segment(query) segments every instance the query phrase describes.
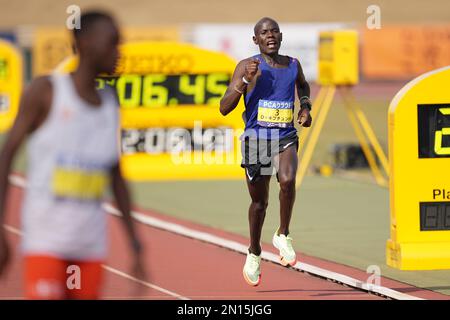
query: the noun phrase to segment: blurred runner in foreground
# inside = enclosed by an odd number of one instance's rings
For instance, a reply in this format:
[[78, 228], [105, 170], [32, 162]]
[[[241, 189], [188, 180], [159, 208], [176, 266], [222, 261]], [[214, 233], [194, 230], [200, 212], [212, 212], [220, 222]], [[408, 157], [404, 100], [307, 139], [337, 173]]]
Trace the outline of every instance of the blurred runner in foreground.
[[[102, 279], [102, 264], [107, 256], [107, 235], [106, 214], [101, 206], [106, 189], [111, 186], [118, 207], [123, 214], [123, 223], [130, 242], [134, 259], [133, 274], [137, 277], [145, 277], [141, 255], [141, 245], [135, 232], [130, 214], [130, 200], [127, 188], [119, 167], [118, 135], [119, 129], [118, 113], [119, 109], [113, 89], [97, 91], [95, 78], [101, 73], [113, 73], [118, 58], [119, 30], [113, 18], [104, 12], [92, 11], [81, 15], [81, 29], [74, 29], [74, 38], [79, 57], [79, 67], [71, 74], [55, 74], [35, 79], [24, 93], [17, 118], [0, 155], [0, 276], [4, 273], [9, 257], [9, 248], [3, 227], [8, 178], [12, 161], [19, 147], [28, 135], [28, 163], [27, 184], [22, 212], [25, 293], [27, 298], [36, 299], [95, 299], [99, 297]], [[70, 265], [78, 266], [81, 272], [78, 287], [76, 279], [71, 282], [73, 287], [68, 287], [68, 278], [74, 269], [67, 270]]]
[[289, 235], [289, 228], [295, 197], [295, 181], [298, 162], [297, 156], [298, 144], [297, 130], [294, 126], [294, 104], [296, 87], [301, 107], [296, 121], [303, 127], [310, 127], [312, 120], [310, 114], [311, 106], [309, 85], [306, 81], [300, 64], [297, 59], [279, 54], [282, 37], [278, 23], [270, 18], [263, 18], [254, 27], [254, 43], [259, 46], [260, 54], [243, 60], [237, 65], [232, 80], [221, 102], [220, 110], [223, 115], [230, 113], [237, 105], [243, 94], [245, 103], [245, 111], [243, 115], [246, 126], [242, 141], [242, 155], [251, 202], [249, 210], [250, 238], [251, 242], [243, 272], [244, 278], [248, 284], [255, 286], [259, 284], [261, 279], [260, 263], [261, 259], [260, 238], [269, 198], [269, 182], [275, 168], [280, 186], [280, 226], [273, 236], [273, 243], [280, 253], [280, 263], [285, 266], [296, 264], [296, 254], [292, 245], [292, 239]]

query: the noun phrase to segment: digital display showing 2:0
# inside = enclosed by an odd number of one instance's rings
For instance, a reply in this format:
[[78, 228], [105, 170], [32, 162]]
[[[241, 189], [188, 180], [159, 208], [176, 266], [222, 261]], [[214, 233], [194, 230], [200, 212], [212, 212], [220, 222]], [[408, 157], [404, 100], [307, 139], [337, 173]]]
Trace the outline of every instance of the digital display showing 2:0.
[[419, 148], [418, 153], [419, 158], [445, 158], [450, 157], [450, 104], [418, 104], [418, 144]]
[[102, 89], [107, 85], [116, 89], [121, 107], [128, 108], [147, 107], [158, 107], [184, 105], [218, 105], [220, 100], [227, 88], [230, 78], [230, 74], [220, 73], [212, 73], [210, 74], [193, 74], [171, 75], [158, 74], [140, 75], [124, 75], [113, 77], [102, 77], [97, 79], [97, 89]]

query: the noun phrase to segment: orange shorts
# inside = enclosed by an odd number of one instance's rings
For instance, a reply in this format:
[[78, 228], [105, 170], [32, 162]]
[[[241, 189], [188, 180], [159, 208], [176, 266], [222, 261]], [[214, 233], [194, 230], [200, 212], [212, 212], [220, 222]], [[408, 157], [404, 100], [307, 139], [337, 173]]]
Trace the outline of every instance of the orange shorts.
[[29, 255], [25, 257], [24, 265], [25, 295], [27, 299], [98, 299], [102, 280], [102, 261], [71, 261], [63, 260], [53, 256], [35, 255]]

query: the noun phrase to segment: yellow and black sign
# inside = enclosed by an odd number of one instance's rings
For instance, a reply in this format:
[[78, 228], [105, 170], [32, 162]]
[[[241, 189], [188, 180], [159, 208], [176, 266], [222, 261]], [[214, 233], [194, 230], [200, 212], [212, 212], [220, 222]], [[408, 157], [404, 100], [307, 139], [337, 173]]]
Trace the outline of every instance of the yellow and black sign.
[[20, 54], [13, 45], [8, 42], [0, 40], [0, 133], [7, 131], [13, 123], [17, 113], [22, 86], [22, 59]]
[[356, 31], [352, 30], [337, 30], [339, 31], [321, 32], [320, 35], [319, 44], [318, 83], [321, 85], [354, 85], [358, 83], [359, 74], [358, 73], [358, 35]]
[[387, 243], [387, 265], [404, 270], [450, 269], [450, 101], [450, 92], [447, 87], [450, 82], [450, 66], [420, 76], [405, 86], [392, 100], [389, 110], [389, 128], [390, 186], [391, 236]]
[[[226, 90], [236, 64], [232, 59], [223, 54], [200, 49], [188, 44], [145, 42], [123, 44], [120, 50], [121, 56], [114, 75], [101, 77], [96, 81], [100, 90], [108, 86], [115, 88], [121, 105], [122, 149], [122, 167], [126, 177], [133, 180], [170, 179], [205, 179], [242, 177], [242, 170], [240, 166], [240, 148], [239, 137], [243, 129], [243, 123], [238, 111], [224, 118], [219, 112], [219, 102]], [[60, 70], [73, 70], [77, 62], [73, 58], [61, 65]], [[240, 105], [241, 113], [244, 107]]]

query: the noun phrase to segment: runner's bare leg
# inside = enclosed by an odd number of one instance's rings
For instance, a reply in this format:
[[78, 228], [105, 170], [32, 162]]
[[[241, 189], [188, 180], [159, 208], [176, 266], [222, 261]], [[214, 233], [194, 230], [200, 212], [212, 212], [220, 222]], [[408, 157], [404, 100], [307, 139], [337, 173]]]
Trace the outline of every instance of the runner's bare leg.
[[261, 253], [261, 244], [260, 246], [261, 233], [265, 217], [268, 204], [269, 190], [269, 185], [271, 176], [262, 176], [256, 183], [251, 184], [247, 177], [247, 184], [248, 188], [251, 198], [251, 202], [248, 215], [249, 220], [250, 234], [250, 252], [254, 254], [259, 256]]
[[280, 187], [279, 197], [280, 203], [280, 223], [279, 234], [289, 235], [289, 227], [296, 195], [295, 182], [296, 175], [298, 164], [298, 160], [296, 148], [293, 144], [286, 149], [286, 150], [279, 154], [279, 165], [278, 176]]

